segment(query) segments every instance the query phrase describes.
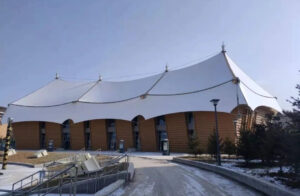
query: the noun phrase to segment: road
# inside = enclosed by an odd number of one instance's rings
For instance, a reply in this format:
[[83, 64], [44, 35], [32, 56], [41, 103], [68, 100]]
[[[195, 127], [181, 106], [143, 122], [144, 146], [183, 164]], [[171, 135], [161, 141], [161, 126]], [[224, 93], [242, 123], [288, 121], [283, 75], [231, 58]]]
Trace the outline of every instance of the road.
[[261, 195], [261, 194], [252, 189], [251, 189], [236, 182], [223, 177], [214, 173], [192, 167], [181, 165], [165, 160], [158, 160], [146, 158], [134, 157], [130, 157], [130, 161], [134, 163], [136, 169], [134, 180], [129, 185], [124, 188], [118, 190], [112, 195], [145, 196], [176, 196], [189, 195], [206, 196], [210, 195], [215, 196], [245, 196], [249, 195], [252, 196]]

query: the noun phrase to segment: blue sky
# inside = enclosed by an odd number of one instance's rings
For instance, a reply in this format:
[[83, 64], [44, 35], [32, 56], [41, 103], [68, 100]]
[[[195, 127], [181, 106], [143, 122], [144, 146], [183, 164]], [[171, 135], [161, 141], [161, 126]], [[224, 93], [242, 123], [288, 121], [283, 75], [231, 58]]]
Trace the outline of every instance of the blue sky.
[[290, 97], [298, 95], [295, 86], [299, 82], [300, 58], [300, 1], [294, 0], [234, 1], [212, 0], [208, 1], [176, 0], [163, 1], [129, 0], [53, 0], [49, 1], [43, 0], [0, 0], [0, 105], [5, 106], [9, 103], [37, 89], [54, 79], [56, 71], [63, 78], [70, 80], [96, 80], [100, 73], [104, 80], [127, 80], [163, 71], [166, 64], [172, 69], [206, 59], [208, 55], [219, 52], [221, 44], [225, 42], [228, 55], [251, 77], [260, 85], [276, 97], [283, 109], [291, 109], [290, 104], [285, 101]]

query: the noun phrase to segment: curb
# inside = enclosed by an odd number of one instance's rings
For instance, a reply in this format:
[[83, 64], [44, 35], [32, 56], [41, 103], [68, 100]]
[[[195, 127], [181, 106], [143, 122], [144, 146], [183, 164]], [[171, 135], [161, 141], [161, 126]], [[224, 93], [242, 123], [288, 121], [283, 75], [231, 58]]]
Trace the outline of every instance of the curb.
[[298, 196], [294, 193], [272, 184], [268, 182], [254, 177], [241, 173], [222, 167], [201, 162], [188, 160], [180, 158], [173, 158], [172, 162], [175, 162], [207, 170], [221, 175], [241, 183], [252, 188], [261, 192], [267, 195], [274, 196], [283, 196], [281, 195], [290, 196]]
[[[38, 166], [29, 163], [25, 163], [15, 162], [9, 162], [6, 164], [11, 165], [16, 165], [28, 167], [32, 168], [36, 168]], [[1, 165], [3, 163], [1, 162], [0, 162]]]
[[107, 186], [94, 194], [96, 196], [107, 196], [109, 195], [122, 186], [125, 182], [125, 180], [117, 180], [117, 181]]

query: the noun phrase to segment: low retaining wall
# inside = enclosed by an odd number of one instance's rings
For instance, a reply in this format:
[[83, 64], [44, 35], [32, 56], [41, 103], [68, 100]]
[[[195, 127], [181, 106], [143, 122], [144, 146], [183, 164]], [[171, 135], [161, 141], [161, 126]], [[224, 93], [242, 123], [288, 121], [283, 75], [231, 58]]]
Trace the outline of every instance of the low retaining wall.
[[234, 171], [226, 168], [197, 161], [193, 161], [180, 158], [173, 158], [173, 161], [179, 163], [185, 164], [190, 166], [194, 166], [203, 169], [208, 170], [213, 172], [224, 176], [241, 183], [246, 185], [263, 193], [267, 195], [274, 196], [296, 196], [296, 193], [291, 192], [282, 188], [265, 181], [249, 175], [237, 172]]
[[[31, 168], [35, 168], [36, 166], [36, 165], [28, 163], [14, 162], [9, 162], [6, 164], [10, 165], [14, 165], [23, 166]], [[2, 162], [1, 163], [2, 165]]]
[[[130, 178], [130, 174], [126, 171], [122, 171], [116, 174], [112, 174], [100, 177], [92, 178], [89, 179], [76, 182], [75, 181], [77, 192], [77, 194], [82, 193], [94, 194], [95, 193], [99, 190], [107, 186], [116, 181], [121, 179], [125, 181], [126, 183]], [[69, 184], [63, 186], [62, 193], [69, 193], [71, 184]]]
[[105, 187], [99, 191], [94, 194], [94, 196], [107, 196], [111, 194], [123, 185], [124, 185], [125, 181], [126, 180], [117, 180], [117, 181]]

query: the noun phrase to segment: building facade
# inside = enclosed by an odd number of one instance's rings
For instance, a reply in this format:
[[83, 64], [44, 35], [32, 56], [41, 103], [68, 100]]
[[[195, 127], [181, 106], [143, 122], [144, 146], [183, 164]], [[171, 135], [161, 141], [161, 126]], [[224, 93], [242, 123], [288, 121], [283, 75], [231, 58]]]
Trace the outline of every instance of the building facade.
[[[165, 138], [169, 140], [170, 152], [189, 152], [188, 144], [189, 138], [195, 135], [198, 137], [201, 147], [205, 152], [208, 139], [215, 129], [215, 119], [214, 112], [186, 112], [180, 113], [170, 114], [153, 118], [146, 120], [141, 116], [136, 117], [132, 121], [109, 119], [100, 119], [75, 123], [71, 120], [67, 120], [62, 124], [50, 122], [21, 122], [13, 123], [13, 133], [17, 149], [40, 149], [47, 148], [49, 141], [52, 140], [56, 149], [59, 148], [69, 150], [78, 150], [82, 149], [93, 150], [117, 150], [119, 145], [119, 140], [124, 140], [125, 144], [125, 150], [132, 149], [139, 151], [161, 151], [160, 141]], [[236, 109], [231, 113], [218, 112], [219, 135], [224, 140], [227, 138], [234, 142], [239, 134], [239, 129], [250, 129], [256, 123], [262, 123], [263, 116], [267, 113], [273, 112], [265, 108], [260, 108], [258, 111], [248, 114], [246, 108], [241, 107], [240, 111], [244, 113], [238, 117]]]
[[202, 62], [181, 69], [173, 70], [167, 69], [158, 74], [138, 79], [126, 81], [102, 81], [102, 79], [90, 82], [65, 81], [57, 76], [54, 80], [36, 91], [10, 104], [3, 118], [5, 122], [11, 116], [14, 120], [14, 135], [16, 142], [16, 148], [23, 149], [33, 149], [46, 148], [49, 142], [53, 142], [55, 148], [78, 150], [83, 148], [97, 150], [116, 150], [120, 140], [125, 140], [125, 149], [132, 148], [143, 151], [161, 151], [161, 140], [168, 138], [171, 152], [187, 152], [189, 138], [196, 134], [204, 151], [209, 137], [215, 129], [214, 106], [209, 102], [213, 99], [219, 99], [218, 114], [219, 135], [224, 139], [228, 138], [234, 141], [238, 136], [238, 129], [251, 129], [254, 123], [263, 123], [265, 111], [282, 111], [275, 97], [270, 94], [258, 85], [237, 66], [227, 55], [223, 47], [220, 53]]

